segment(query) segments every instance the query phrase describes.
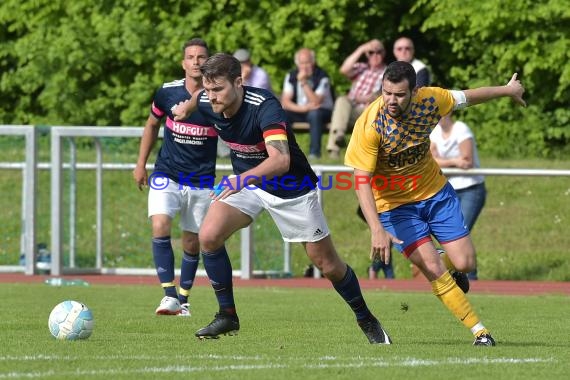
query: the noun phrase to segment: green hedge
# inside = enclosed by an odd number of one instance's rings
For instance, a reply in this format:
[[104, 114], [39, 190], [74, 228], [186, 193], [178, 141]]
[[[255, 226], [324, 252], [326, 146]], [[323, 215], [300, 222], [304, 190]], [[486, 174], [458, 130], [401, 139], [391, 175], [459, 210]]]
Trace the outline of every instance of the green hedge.
[[284, 75], [293, 65], [293, 53], [303, 45], [315, 49], [318, 61], [332, 76], [338, 93], [347, 90], [349, 83], [337, 71], [343, 60], [357, 45], [374, 37], [384, 40], [389, 51], [395, 38], [403, 34], [411, 36], [416, 44], [416, 55], [431, 66], [435, 83], [447, 87], [458, 88], [505, 83], [515, 71], [519, 72], [527, 90], [528, 109], [520, 110], [505, 102], [489, 104], [467, 112], [463, 118], [480, 131], [481, 151], [508, 157], [525, 156], [549, 157], [567, 155], [570, 135], [570, 9], [565, 1], [495, 0], [471, 1], [447, 0], [389, 1], [345, 0], [299, 1], [267, 0], [174, 1], [114, 0], [88, 1], [38, 0], [34, 1], [4, 0], [0, 5], [0, 122], [7, 124], [87, 125], [142, 125], [148, 114], [149, 102], [155, 90], [162, 82], [181, 77], [181, 46], [188, 38], [200, 36], [207, 40], [213, 51], [231, 52], [240, 47], [251, 48], [253, 60], [268, 70], [276, 90], [281, 87]]

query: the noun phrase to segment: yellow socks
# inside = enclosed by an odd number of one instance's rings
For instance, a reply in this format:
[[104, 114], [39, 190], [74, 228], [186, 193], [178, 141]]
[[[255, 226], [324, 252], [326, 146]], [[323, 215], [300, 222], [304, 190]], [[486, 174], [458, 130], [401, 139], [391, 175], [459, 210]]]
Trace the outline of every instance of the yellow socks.
[[[462, 290], [457, 285], [448, 271], [446, 271], [443, 275], [434, 281], [431, 282], [434, 295], [438, 297], [441, 301], [452, 313], [457, 318], [476, 336], [480, 335], [488, 332], [480, 321], [478, 316], [473, 310], [471, 305]], [[450, 261], [446, 254], [445, 256], [444, 261]]]

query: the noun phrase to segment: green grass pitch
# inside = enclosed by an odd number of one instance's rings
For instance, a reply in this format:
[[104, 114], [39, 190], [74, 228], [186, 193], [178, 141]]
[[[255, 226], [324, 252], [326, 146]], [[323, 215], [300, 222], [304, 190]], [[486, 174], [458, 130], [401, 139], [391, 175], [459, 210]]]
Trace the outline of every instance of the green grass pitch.
[[[86, 288], [52, 287], [42, 284], [0, 284], [3, 305], [0, 309], [0, 343], [0, 379], [28, 378], [57, 379], [142, 379], [175, 378], [224, 379], [390, 379], [403, 378], [440, 379], [450, 378], [487, 379], [562, 379], [569, 373], [570, 331], [568, 324], [568, 297], [561, 295], [522, 296], [472, 295], [470, 299], [483, 321], [491, 330], [498, 343], [497, 347], [473, 347], [471, 334], [443, 308], [439, 301], [429, 293], [365, 291], [367, 301], [395, 342], [392, 346], [370, 345], [355, 323], [352, 313], [333, 289], [237, 288], [235, 292], [241, 327], [239, 335], [201, 342], [192, 335], [197, 329], [210, 322], [217, 308], [212, 289], [206, 286], [195, 287], [191, 292], [192, 318], [154, 316], [154, 310], [163, 295], [160, 288], [146, 285], [138, 286], [93, 285]], [[48, 333], [47, 320], [52, 307], [67, 298], [84, 302], [94, 312], [95, 330], [87, 341], [57, 341]], [[403, 310], [402, 304], [408, 304], [407, 312]]]

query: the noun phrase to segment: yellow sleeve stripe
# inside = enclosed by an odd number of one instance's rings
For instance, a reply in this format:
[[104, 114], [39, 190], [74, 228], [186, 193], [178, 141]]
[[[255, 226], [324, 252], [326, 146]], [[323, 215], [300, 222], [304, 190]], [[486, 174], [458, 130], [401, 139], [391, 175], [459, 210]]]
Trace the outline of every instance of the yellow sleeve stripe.
[[273, 134], [275, 135], [270, 135], [266, 137], [265, 137], [264, 141], [266, 142], [273, 141], [286, 141], [288, 140], [286, 134]]

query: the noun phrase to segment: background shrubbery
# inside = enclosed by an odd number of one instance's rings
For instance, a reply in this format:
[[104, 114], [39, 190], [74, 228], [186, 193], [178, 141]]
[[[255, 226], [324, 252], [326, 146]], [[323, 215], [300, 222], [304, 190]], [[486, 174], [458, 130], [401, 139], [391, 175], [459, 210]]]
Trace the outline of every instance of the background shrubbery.
[[[278, 92], [285, 74], [293, 65], [293, 54], [301, 45], [315, 49], [319, 63], [331, 74], [338, 94], [350, 87], [337, 68], [356, 46], [374, 37], [384, 40], [391, 61], [392, 42], [400, 35], [408, 35], [416, 42], [416, 55], [431, 67], [434, 84], [455, 89], [506, 83], [514, 71], [518, 72], [526, 88], [527, 108], [516, 107], [506, 99], [471, 108], [459, 116], [475, 130], [484, 167], [514, 167], [569, 168], [570, 147], [570, 8], [565, 0], [470, 0], [392, 0], [383, 2], [364, 0], [220, 0], [215, 2], [192, 0], [74, 0], [2, 0], [0, 10], [0, 124], [119, 126], [141, 126], [146, 120], [152, 95], [160, 83], [182, 77], [181, 48], [186, 39], [199, 36], [208, 42], [212, 52], [250, 48], [253, 60], [268, 70]], [[483, 278], [569, 280], [567, 223], [570, 191], [567, 178], [529, 178], [488, 177], [489, 200], [473, 232]], [[137, 191], [129, 172], [105, 172], [105, 265], [111, 267], [152, 265], [149, 254], [150, 227], [146, 224], [146, 195]], [[324, 205], [338, 250], [362, 277], [367, 273], [369, 240], [367, 228], [355, 217], [356, 199], [352, 192], [327, 192]], [[21, 174], [4, 170], [0, 175], [0, 201], [5, 239], [0, 240], [0, 265], [18, 263], [21, 224]], [[78, 264], [92, 266], [94, 259], [94, 175], [83, 171], [79, 176]], [[41, 171], [37, 241], [49, 242], [49, 173]], [[105, 160], [134, 163], [138, 149], [136, 140], [105, 140]], [[281, 240], [273, 229], [269, 246], [259, 247], [258, 252], [275, 258], [267, 270], [281, 267]], [[23, 160], [23, 148], [11, 138], [0, 138], [3, 161]], [[293, 273], [299, 275], [308, 262], [298, 244], [293, 249]], [[92, 140], [79, 140], [80, 161], [93, 161]], [[408, 264], [399, 255], [395, 257], [397, 274], [399, 278], [409, 276]], [[49, 161], [49, 142], [40, 138], [40, 162]], [[258, 244], [273, 223], [258, 224]], [[232, 260], [237, 263], [237, 244], [232, 240]], [[304, 135], [299, 137], [302, 146], [308, 144]]]
[[502, 157], [550, 157], [568, 155], [570, 134], [570, 9], [566, 1], [492, 0], [475, 1], [441, 0], [436, 2], [427, 0], [370, 1], [356, 0], [287, 1], [281, 0], [160, 1], [126, 0], [77, 1], [49, 0], [5, 0], [0, 5], [0, 124], [94, 125], [141, 125], [146, 118], [152, 93], [162, 82], [181, 77], [181, 46], [188, 38], [200, 36], [207, 40], [212, 50], [231, 52], [240, 47], [250, 47], [255, 62], [268, 69], [276, 89], [280, 89], [285, 72], [293, 66], [293, 52], [303, 45], [315, 49], [318, 61], [333, 77], [337, 93], [346, 90], [350, 84], [337, 72], [342, 60], [359, 44], [374, 37], [382, 38], [389, 52], [398, 35], [407, 35], [415, 39], [417, 56], [431, 66], [435, 84], [453, 88], [460, 88], [505, 83], [516, 70], [527, 88], [528, 109], [515, 108], [506, 100], [468, 110], [462, 118], [478, 130], [478, 138], [481, 151]]

